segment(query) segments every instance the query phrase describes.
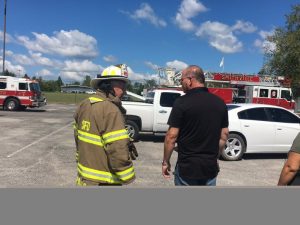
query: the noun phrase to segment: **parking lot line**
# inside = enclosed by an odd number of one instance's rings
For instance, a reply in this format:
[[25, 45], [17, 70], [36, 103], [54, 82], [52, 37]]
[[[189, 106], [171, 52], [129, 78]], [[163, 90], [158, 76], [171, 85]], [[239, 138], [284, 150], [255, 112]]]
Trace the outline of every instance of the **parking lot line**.
[[7, 158], [9, 158], [17, 154], [31, 146], [38, 143], [43, 140], [49, 137], [54, 134], [55, 134], [69, 126], [72, 125], [73, 121], [69, 123], [63, 127], [59, 128], [58, 130], [54, 131], [47, 135], [39, 139], [24, 147], [8, 155], [7, 154]]

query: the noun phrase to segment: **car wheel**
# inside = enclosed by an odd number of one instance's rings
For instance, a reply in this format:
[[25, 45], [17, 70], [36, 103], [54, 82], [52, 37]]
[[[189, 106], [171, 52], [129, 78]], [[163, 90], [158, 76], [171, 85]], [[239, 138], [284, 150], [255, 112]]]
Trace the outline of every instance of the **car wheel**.
[[14, 111], [18, 110], [19, 106], [19, 102], [18, 100], [13, 98], [10, 98], [6, 100], [4, 107], [4, 109], [10, 111]]
[[127, 120], [125, 126], [125, 127], [127, 130], [130, 138], [131, 138], [135, 141], [139, 140], [138, 139], [139, 133], [139, 129], [136, 123], [130, 120]]
[[240, 135], [236, 134], [229, 134], [229, 136], [224, 149], [221, 153], [221, 156], [224, 160], [229, 161], [234, 161], [242, 159], [244, 152], [245, 154], [246, 148], [245, 142], [243, 139]]

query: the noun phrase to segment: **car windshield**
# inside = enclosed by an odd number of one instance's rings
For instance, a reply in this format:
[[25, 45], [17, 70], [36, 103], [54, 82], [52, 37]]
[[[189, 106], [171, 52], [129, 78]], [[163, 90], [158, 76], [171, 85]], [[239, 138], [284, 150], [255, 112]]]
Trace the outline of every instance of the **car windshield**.
[[228, 111], [236, 108], [241, 107], [239, 105], [229, 104], [227, 104], [227, 107]]

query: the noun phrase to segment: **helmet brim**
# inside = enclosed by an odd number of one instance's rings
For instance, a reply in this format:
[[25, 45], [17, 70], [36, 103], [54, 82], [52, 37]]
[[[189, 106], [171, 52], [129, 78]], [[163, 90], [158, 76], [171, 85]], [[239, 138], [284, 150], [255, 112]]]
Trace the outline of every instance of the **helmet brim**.
[[99, 87], [99, 83], [105, 80], [118, 80], [123, 81], [127, 83], [128, 81], [128, 79], [123, 77], [101, 77], [103, 78], [98, 78], [92, 79], [90, 85], [91, 83], [91, 87], [94, 89], [97, 89]]

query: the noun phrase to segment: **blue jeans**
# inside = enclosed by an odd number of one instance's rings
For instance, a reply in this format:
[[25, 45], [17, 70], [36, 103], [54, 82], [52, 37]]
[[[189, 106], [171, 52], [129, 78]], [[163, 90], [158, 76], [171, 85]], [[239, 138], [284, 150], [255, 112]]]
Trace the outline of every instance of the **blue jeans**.
[[193, 179], [183, 178], [179, 176], [179, 171], [178, 166], [176, 163], [174, 174], [174, 180], [175, 186], [216, 186], [216, 177], [211, 179]]

